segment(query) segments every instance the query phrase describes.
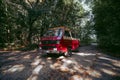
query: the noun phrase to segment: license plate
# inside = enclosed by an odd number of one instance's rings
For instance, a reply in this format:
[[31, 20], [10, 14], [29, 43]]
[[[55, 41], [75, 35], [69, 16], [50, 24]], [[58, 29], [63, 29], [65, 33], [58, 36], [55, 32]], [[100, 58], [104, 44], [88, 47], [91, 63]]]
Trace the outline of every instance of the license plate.
[[49, 53], [51, 51], [46, 50], [45, 53]]

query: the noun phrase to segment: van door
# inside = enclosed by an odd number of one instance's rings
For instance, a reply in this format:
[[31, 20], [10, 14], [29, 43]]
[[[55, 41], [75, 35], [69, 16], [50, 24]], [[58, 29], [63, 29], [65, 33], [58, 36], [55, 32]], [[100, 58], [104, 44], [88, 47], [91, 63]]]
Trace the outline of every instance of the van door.
[[70, 33], [71, 32], [66, 30], [64, 31], [63, 40], [63, 45], [67, 48], [72, 48], [72, 38]]
[[79, 47], [80, 43], [79, 39], [76, 37], [76, 34], [72, 33], [72, 50], [75, 50]]

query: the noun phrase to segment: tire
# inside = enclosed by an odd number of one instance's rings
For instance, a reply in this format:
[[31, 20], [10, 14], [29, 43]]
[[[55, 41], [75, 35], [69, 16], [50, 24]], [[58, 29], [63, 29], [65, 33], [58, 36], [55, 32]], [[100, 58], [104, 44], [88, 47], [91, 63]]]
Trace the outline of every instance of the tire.
[[72, 52], [71, 48], [67, 48], [67, 52], [64, 53], [65, 56], [68, 57], [72, 56]]

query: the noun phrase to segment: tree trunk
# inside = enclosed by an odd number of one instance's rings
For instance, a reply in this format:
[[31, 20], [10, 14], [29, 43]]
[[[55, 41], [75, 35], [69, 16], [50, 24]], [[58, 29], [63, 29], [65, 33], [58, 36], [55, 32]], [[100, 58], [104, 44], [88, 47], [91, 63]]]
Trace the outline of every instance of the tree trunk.
[[31, 38], [32, 36], [32, 26], [29, 26], [29, 28], [28, 39], [27, 37], [28, 44], [32, 44]]
[[28, 44], [32, 44], [31, 38], [32, 36], [32, 31], [33, 23], [31, 17], [29, 19], [29, 28], [28, 39], [27, 37]]

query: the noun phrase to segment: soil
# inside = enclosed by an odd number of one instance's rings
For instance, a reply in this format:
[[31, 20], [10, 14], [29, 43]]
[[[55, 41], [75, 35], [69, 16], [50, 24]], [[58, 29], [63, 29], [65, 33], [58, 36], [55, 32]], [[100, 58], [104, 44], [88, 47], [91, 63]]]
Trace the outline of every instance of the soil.
[[[37, 50], [27, 51], [10, 51], [4, 52], [6, 51], [0, 51], [0, 80], [120, 80], [120, 59], [118, 58], [112, 57], [105, 54], [97, 49], [96, 46], [89, 45], [91, 46], [82, 46], [80, 47], [78, 52], [71, 52], [74, 54], [70, 57], [66, 57], [62, 55], [58, 55], [54, 54], [50, 55], [51, 54], [42, 56]], [[44, 54], [43, 52], [42, 54]]]

